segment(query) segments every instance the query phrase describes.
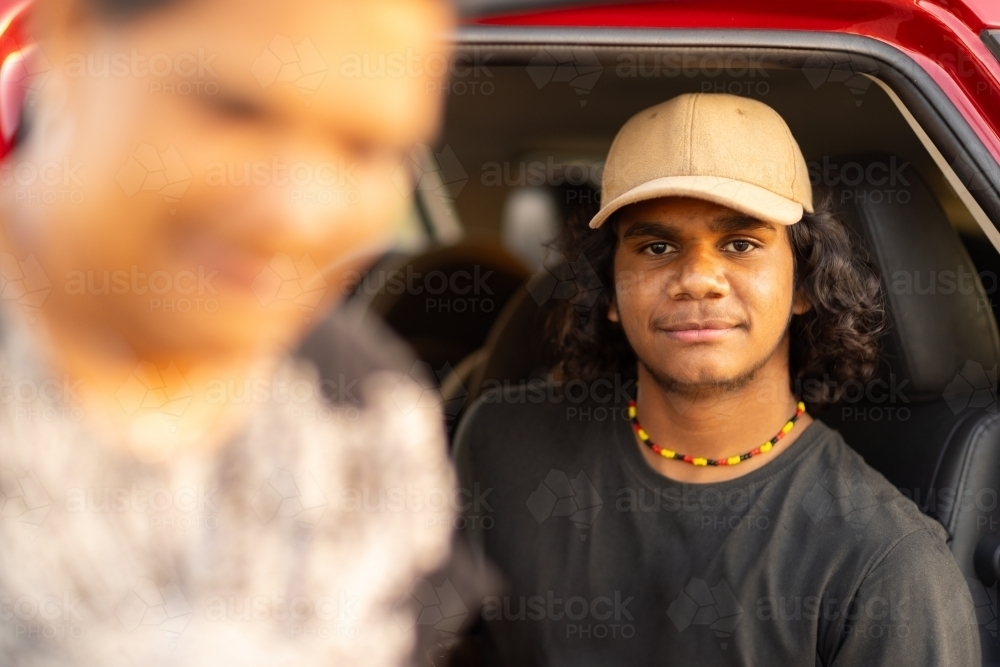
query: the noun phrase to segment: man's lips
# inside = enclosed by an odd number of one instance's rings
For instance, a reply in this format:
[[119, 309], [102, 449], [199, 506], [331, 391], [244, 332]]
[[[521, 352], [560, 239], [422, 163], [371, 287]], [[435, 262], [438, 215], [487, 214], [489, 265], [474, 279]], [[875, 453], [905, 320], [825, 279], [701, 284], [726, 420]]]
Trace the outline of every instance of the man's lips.
[[702, 342], [710, 342], [719, 340], [733, 333], [739, 328], [739, 324], [733, 322], [721, 320], [701, 320], [683, 322], [663, 327], [660, 330], [669, 337], [678, 341], [691, 343]]
[[267, 263], [267, 259], [252, 250], [234, 242], [205, 233], [186, 238], [179, 244], [178, 253], [188, 265], [198, 267], [206, 273], [211, 275], [213, 284], [224, 284], [232, 288], [249, 291], [254, 281]]

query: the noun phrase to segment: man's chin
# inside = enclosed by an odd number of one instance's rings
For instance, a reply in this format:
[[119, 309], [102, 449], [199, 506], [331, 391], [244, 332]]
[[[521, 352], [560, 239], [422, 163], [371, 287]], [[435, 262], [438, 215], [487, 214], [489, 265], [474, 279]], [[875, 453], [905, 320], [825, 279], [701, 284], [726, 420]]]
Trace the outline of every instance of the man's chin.
[[150, 318], [153, 326], [145, 327], [129, 336], [135, 342], [134, 349], [145, 351], [153, 358], [172, 357], [194, 363], [199, 359], [220, 361], [235, 358], [248, 358], [278, 351], [294, 346], [307, 324], [293, 323], [279, 317], [261, 318], [257, 309], [251, 312], [236, 309], [209, 314], [179, 314]]
[[760, 370], [760, 365], [743, 372], [724, 371], [715, 369], [687, 369], [675, 373], [665, 369], [659, 369], [643, 364], [645, 371], [664, 392], [684, 398], [693, 400], [714, 397], [722, 397], [736, 393], [747, 387], [755, 378]]

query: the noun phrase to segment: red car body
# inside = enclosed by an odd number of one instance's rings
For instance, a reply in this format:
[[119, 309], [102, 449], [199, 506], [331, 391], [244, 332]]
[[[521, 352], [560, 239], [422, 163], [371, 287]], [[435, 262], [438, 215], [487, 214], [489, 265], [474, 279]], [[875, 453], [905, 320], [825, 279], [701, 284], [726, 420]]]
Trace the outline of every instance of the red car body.
[[[758, 29], [811, 31], [859, 35], [879, 40], [905, 53], [931, 76], [968, 122], [996, 161], [1000, 164], [1000, 61], [981, 37], [986, 30], [1000, 29], [1000, 3], [995, 0], [830, 0], [806, 3], [799, 0], [671, 0], [663, 2], [599, 4], [577, 3], [567, 6], [506, 14], [472, 17], [466, 22], [487, 25], [583, 27]], [[23, 82], [27, 74], [21, 55], [30, 44], [23, 18], [30, 0], [0, 0], [0, 156], [9, 148], [23, 94]]]

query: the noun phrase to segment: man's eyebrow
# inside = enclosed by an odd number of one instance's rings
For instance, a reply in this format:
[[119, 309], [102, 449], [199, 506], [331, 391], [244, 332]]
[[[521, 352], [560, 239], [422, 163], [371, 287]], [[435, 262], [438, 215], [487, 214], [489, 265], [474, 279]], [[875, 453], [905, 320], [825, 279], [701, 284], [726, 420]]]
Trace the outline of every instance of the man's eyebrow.
[[[748, 215], [738, 214], [718, 218], [709, 224], [712, 232], [725, 234], [755, 231], [775, 231], [774, 225]], [[660, 238], [673, 239], [681, 233], [676, 226], [658, 221], [638, 221], [629, 226], [622, 236], [623, 240], [639, 238]]]
[[716, 219], [710, 225], [711, 230], [718, 233], [728, 233], [758, 231], [775, 231], [775, 226], [772, 224], [747, 215], [740, 214]]
[[677, 235], [677, 231], [675, 227], [663, 223], [650, 221], [638, 221], [631, 225], [624, 233], [622, 239], [626, 240], [634, 238], [672, 238]]

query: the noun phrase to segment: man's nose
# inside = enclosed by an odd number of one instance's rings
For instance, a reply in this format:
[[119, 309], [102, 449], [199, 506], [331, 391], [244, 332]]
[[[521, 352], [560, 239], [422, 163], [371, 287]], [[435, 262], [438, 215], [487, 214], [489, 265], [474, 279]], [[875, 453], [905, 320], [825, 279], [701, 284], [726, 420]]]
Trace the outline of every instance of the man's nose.
[[713, 247], [706, 245], [698, 245], [685, 250], [675, 264], [677, 271], [668, 285], [669, 294], [671, 298], [680, 300], [689, 299], [697, 300], [709, 298], [719, 298], [727, 296], [729, 292], [729, 284], [724, 271], [724, 261]]

